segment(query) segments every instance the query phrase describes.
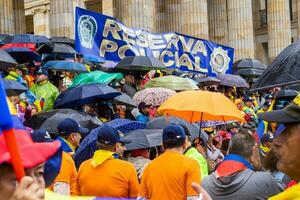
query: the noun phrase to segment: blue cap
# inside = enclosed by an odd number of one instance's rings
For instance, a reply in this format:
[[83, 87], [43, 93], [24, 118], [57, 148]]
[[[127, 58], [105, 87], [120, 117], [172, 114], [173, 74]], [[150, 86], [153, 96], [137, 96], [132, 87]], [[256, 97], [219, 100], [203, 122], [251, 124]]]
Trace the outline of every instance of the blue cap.
[[250, 102], [248, 101], [252, 102], [254, 100], [250, 97], [248, 96], [247, 95], [244, 99], [245, 102]]
[[40, 129], [41, 130], [37, 130], [31, 133], [32, 140], [35, 142], [53, 142], [53, 140], [50, 135], [46, 130]]
[[104, 126], [99, 128], [97, 136], [97, 141], [100, 143], [111, 145], [115, 145], [117, 143], [127, 144], [131, 142], [132, 141], [122, 139], [119, 134], [117, 129], [108, 126]]
[[180, 140], [184, 140], [186, 139], [186, 135], [184, 130], [182, 126], [177, 124], [172, 124], [168, 125], [165, 129], [164, 127], [163, 134], [163, 141], [169, 140], [173, 139], [172, 140], [176, 139]]
[[45, 69], [40, 68], [40, 69], [36, 71], [36, 75], [42, 75], [43, 74], [47, 76], [49, 75], [47, 70]]
[[70, 118], [67, 118], [62, 121], [61, 121], [57, 127], [59, 134], [63, 136], [66, 136], [72, 133], [80, 133], [84, 135], [88, 133], [90, 131], [86, 128], [83, 128], [74, 120]]

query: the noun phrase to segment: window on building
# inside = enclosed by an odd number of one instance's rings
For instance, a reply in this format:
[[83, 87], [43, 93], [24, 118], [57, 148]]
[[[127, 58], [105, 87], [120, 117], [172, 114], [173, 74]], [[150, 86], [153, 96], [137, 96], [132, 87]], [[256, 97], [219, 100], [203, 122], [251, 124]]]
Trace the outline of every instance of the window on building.
[[267, 0], [260, 0], [260, 23], [261, 27], [266, 27], [267, 25]]
[[29, 15], [25, 17], [26, 23], [26, 33], [29, 34], [34, 34], [34, 28], [33, 19], [33, 15]]

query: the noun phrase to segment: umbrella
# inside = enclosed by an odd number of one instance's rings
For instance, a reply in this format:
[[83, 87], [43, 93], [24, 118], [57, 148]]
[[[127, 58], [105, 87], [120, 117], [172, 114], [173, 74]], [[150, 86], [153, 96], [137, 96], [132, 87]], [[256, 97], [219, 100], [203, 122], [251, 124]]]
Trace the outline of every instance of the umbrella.
[[67, 44], [59, 43], [48, 43], [40, 46], [36, 51], [41, 54], [46, 53], [44, 54], [54, 53], [71, 54], [76, 54], [78, 53], [74, 48]]
[[13, 67], [17, 65], [18, 64], [16, 60], [9, 55], [8, 53], [1, 49], [0, 50], [0, 69], [4, 70], [8, 68], [9, 67]]
[[125, 145], [127, 150], [132, 150], [149, 148], [162, 145], [162, 134], [163, 130], [161, 129], [143, 129], [141, 130], [135, 130], [129, 133], [128, 134], [124, 139], [131, 141], [131, 143]]
[[123, 79], [123, 77], [121, 73], [107, 73], [100, 71], [92, 71], [94, 72], [84, 73], [80, 74], [76, 76], [75, 77], [72, 82], [72, 85], [69, 87], [73, 87], [86, 84], [101, 83], [109, 84], [111, 81], [115, 80], [119, 80]]
[[287, 47], [278, 55], [268, 67], [254, 84], [252, 88], [252, 89], [259, 90], [264, 89], [268, 89], [282, 85], [290, 85], [290, 83], [295, 82], [299, 83], [300, 81], [300, 40], [298, 40]]
[[143, 129], [146, 125], [142, 123], [125, 119], [121, 120], [119, 119], [118, 121], [114, 120], [108, 123], [106, 123], [99, 127], [95, 129], [94, 129], [84, 138], [76, 152], [74, 156], [74, 160], [77, 167], [79, 167], [82, 162], [91, 158], [96, 150], [97, 150], [97, 138], [98, 130], [103, 126], [108, 126], [108, 125], [113, 127], [125, 134], [131, 131], [139, 129]]
[[158, 109], [158, 111], [171, 116], [176, 116], [181, 118], [191, 123], [195, 122], [199, 122], [212, 120], [219, 121], [229, 121], [231, 120], [244, 121], [243, 115], [237, 108], [233, 102], [221, 93], [212, 92], [204, 91], [186, 91], [184, 92], [180, 92], [173, 96], [161, 105]]
[[[180, 118], [172, 116], [171, 116], [167, 118], [165, 117], [158, 117], [153, 119], [147, 123], [147, 129], [162, 129], [166, 127], [167, 125], [171, 123], [183, 125], [188, 129], [191, 134], [191, 139], [193, 140], [198, 137], [199, 137], [199, 126], [195, 124], [192, 124]], [[204, 139], [204, 141], [208, 141], [208, 136], [206, 132], [202, 131], [200, 137]]]
[[56, 108], [73, 108], [77, 106], [81, 106], [85, 104], [93, 103], [100, 100], [107, 99], [112, 99], [121, 94], [120, 92], [105, 84], [87, 84], [89, 85], [84, 85], [71, 88], [69, 88], [61, 93], [59, 95], [56, 100], [54, 104]]
[[63, 60], [64, 61], [49, 61], [42, 66], [42, 68], [49, 70], [60, 71], [80, 72], [88, 72], [88, 71], [85, 65], [81, 63], [71, 61], [67, 61]]
[[105, 61], [105, 59], [100, 57], [95, 56], [88, 54], [83, 54], [83, 59], [88, 62], [95, 63], [104, 63]]
[[50, 42], [57, 43], [61, 43], [68, 44], [72, 46], [73, 46], [75, 45], [75, 41], [76, 40], [72, 39], [65, 37], [53, 37], [49, 39], [52, 41]]
[[214, 77], [206, 76], [208, 77], [195, 78], [193, 79], [197, 82], [202, 86], [218, 85], [219, 85], [221, 81], [218, 79]]
[[253, 78], [258, 77], [263, 73], [264, 70], [262, 69], [248, 68], [249, 69], [244, 68], [246, 69], [241, 69], [237, 70], [234, 74], [239, 75], [250, 78], [255, 77]]
[[113, 101], [114, 101], [118, 104], [126, 105], [128, 106], [135, 107], [137, 106], [134, 101], [133, 101], [131, 97], [124, 93], [122, 93], [122, 94], [114, 98]]
[[291, 100], [293, 99], [299, 94], [298, 91], [289, 89], [283, 89], [285, 90], [280, 90], [280, 91], [276, 93], [275, 98], [276, 100], [280, 100], [283, 99], [283, 100], [287, 99]]
[[11, 36], [13, 37], [8, 37], [3, 40], [4, 43], [50, 43], [50, 41], [47, 37], [38, 35], [26, 34], [18, 34], [16, 35]]
[[147, 105], [158, 106], [160, 105], [172, 96], [176, 94], [176, 92], [172, 90], [164, 88], [146, 88], [134, 94], [133, 98], [132, 98], [136, 105], [138, 105], [142, 102], [145, 102]]
[[189, 79], [171, 75], [167, 76], [165, 76], [152, 79], [145, 85], [146, 88], [159, 87], [165, 88], [177, 91], [190, 90], [194, 90], [199, 89], [196, 83], [193, 81]]
[[163, 69], [165, 68], [163, 64], [157, 59], [153, 57], [141, 56], [128, 56], [124, 58], [116, 65], [115, 69], [122, 70], [139, 71], [143, 71], [156, 70]]
[[236, 70], [248, 68], [251, 68], [265, 70], [266, 68], [266, 66], [260, 62], [260, 61], [256, 59], [244, 58], [245, 59], [241, 59], [237, 61], [233, 64], [233, 69]]
[[12, 37], [11, 35], [7, 34], [0, 34], [0, 45], [3, 44], [5, 44], [4, 40], [7, 38]]
[[6, 92], [7, 96], [17, 96], [28, 90], [29, 89], [20, 83], [18, 81], [14, 80], [3, 79], [4, 88]]
[[39, 54], [32, 50], [28, 48], [20, 47], [11, 47], [13, 48], [8, 48], [4, 50], [11, 55], [17, 62], [21, 64], [22, 63], [28, 63], [34, 60], [35, 61], [41, 61], [41, 58]]
[[11, 48], [27, 48], [33, 51], [37, 50], [36, 49], [35, 45], [36, 46], [34, 43], [8, 43], [6, 44], [5, 44], [1, 46], [0, 45], [0, 49], [4, 49], [3, 50]]
[[57, 129], [57, 125], [63, 120], [66, 118], [70, 118], [75, 120], [76, 121], [83, 127], [91, 129], [95, 128], [102, 124], [103, 123], [90, 116], [75, 110], [69, 109], [56, 109], [58, 110], [53, 110], [45, 112], [38, 113], [34, 115], [29, 119], [25, 121], [24, 125], [30, 127], [35, 130], [39, 129], [43, 129], [54, 135], [58, 133]]
[[248, 88], [249, 86], [247, 82], [242, 77], [238, 75], [226, 74], [220, 74], [216, 77], [221, 81], [220, 84], [222, 85], [231, 87]]

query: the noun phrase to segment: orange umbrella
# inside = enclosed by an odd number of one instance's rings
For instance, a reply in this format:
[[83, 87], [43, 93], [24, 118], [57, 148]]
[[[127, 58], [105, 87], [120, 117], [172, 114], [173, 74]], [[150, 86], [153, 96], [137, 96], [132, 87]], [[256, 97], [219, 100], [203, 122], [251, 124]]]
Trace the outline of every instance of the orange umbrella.
[[237, 108], [233, 102], [222, 94], [213, 92], [205, 91], [201, 91], [186, 91], [178, 93], [173, 96], [166, 101], [158, 108], [158, 112], [160, 112], [170, 116], [174, 116], [179, 117], [191, 123], [196, 122], [212, 120], [219, 121], [228, 121], [233, 120], [240, 121], [244, 121], [243, 115]]

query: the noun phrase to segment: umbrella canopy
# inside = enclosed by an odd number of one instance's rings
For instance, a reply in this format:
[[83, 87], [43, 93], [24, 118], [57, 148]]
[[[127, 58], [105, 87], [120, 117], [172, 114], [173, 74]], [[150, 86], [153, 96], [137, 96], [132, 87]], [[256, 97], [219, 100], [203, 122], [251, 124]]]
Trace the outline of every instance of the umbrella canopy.
[[[168, 125], [171, 123], [183, 125], [183, 126], [187, 127], [187, 128], [191, 134], [191, 139], [193, 140], [198, 137], [199, 137], [199, 126], [195, 124], [192, 124], [180, 118], [172, 116], [171, 116], [167, 118], [165, 117], [158, 117], [153, 119], [147, 123], [147, 129], [163, 129]], [[204, 139], [204, 141], [208, 141], [208, 136], [206, 132], [202, 131], [201, 132], [200, 137]]]
[[199, 85], [204, 86], [219, 85], [221, 81], [218, 79], [214, 77], [207, 76], [207, 77], [196, 78], [194, 79], [197, 83], [198, 82]]
[[129, 133], [128, 134], [124, 139], [131, 141], [131, 143], [125, 145], [127, 150], [132, 150], [149, 148], [162, 145], [162, 135], [163, 129], [144, 129], [140, 130], [135, 130]]
[[134, 101], [133, 101], [131, 97], [124, 93], [122, 93], [122, 94], [114, 98], [113, 101], [117, 103], [118, 104], [124, 105], [132, 107], [136, 107], [137, 106]]
[[42, 68], [49, 70], [60, 71], [80, 72], [88, 72], [88, 71], [85, 65], [81, 63], [71, 61], [67, 61], [63, 60], [64, 61], [49, 61], [42, 66]]
[[252, 88], [257, 90], [262, 89], [266, 89], [275, 87], [279, 85], [289, 84], [289, 82], [300, 81], [300, 40], [298, 40], [290, 45], [281, 52], [273, 61], [263, 73], [255, 83]]
[[171, 97], [176, 94], [176, 92], [172, 90], [164, 88], [159, 88], [147, 88], [140, 91], [136, 93], [135, 94], [133, 97], [133, 101], [134, 101], [136, 105], [138, 105], [142, 102], [144, 102], [148, 105], [157, 106], [161, 105], [161, 104]]
[[84, 138], [76, 152], [74, 156], [74, 160], [77, 167], [79, 167], [82, 162], [91, 158], [96, 150], [97, 150], [97, 138], [98, 130], [103, 126], [111, 126], [115, 128], [125, 134], [126, 134], [131, 131], [143, 129], [146, 125], [142, 123], [125, 119], [118, 119], [117, 121], [113, 120], [111, 122], [103, 124], [103, 125], [95, 129], [94, 129]]
[[50, 42], [57, 43], [61, 43], [68, 44], [72, 46], [73, 46], [75, 45], [75, 41], [76, 40], [72, 39], [65, 37], [53, 37], [49, 39], [52, 41]]
[[39, 43], [37, 44], [44, 43], [49, 43], [51, 42], [47, 37], [38, 35], [26, 34], [19, 34], [15, 35], [11, 36], [13, 37], [8, 37], [3, 40], [4, 43]]
[[29, 89], [20, 83], [18, 81], [14, 80], [3, 79], [4, 88], [6, 92], [7, 96], [17, 96], [28, 90]]
[[152, 79], [145, 85], [146, 88], [159, 87], [165, 88], [177, 91], [190, 90], [194, 90], [199, 89], [196, 83], [189, 79], [171, 75], [167, 76], [165, 76]]
[[280, 90], [277, 94], [276, 92], [275, 98], [276, 100], [287, 99], [291, 99], [291, 100], [293, 99], [299, 94], [298, 91], [289, 89], [283, 89], [285, 90]]
[[76, 54], [78, 53], [74, 48], [67, 44], [59, 43], [48, 43], [40, 46], [36, 51], [41, 54], [44, 53], [46, 54], [53, 53], [72, 54]]
[[245, 59], [241, 59], [237, 61], [233, 64], [233, 69], [236, 70], [248, 68], [251, 68], [265, 70], [266, 68], [266, 66], [258, 60], [257, 59], [243, 58]]
[[83, 73], [76, 76], [75, 77], [72, 82], [72, 85], [69, 87], [73, 87], [86, 84], [101, 83], [109, 84], [111, 81], [115, 80], [119, 80], [123, 79], [123, 77], [121, 73], [107, 73], [100, 71], [94, 71], [87, 73]]
[[58, 109], [56, 110], [52, 110], [47, 112], [43, 112], [33, 115], [30, 119], [26, 120], [24, 124], [29, 127], [30, 127], [35, 130], [39, 129], [43, 129], [47, 131], [52, 134], [56, 135], [58, 133], [57, 128], [57, 127], [60, 122], [66, 118], [70, 118], [75, 120], [76, 121], [83, 127], [91, 129], [95, 128], [102, 124], [103, 123], [90, 116], [75, 110], [69, 109]]
[[10, 56], [7, 52], [1, 49], [0, 50], [0, 69], [4, 70], [8, 68], [9, 67], [13, 67], [17, 65], [18, 64], [16, 60]]
[[244, 79], [240, 76], [239, 75], [225, 74], [221, 74], [216, 77], [221, 81], [220, 84], [225, 86], [241, 88], [248, 88], [249, 86], [245, 79]]
[[141, 56], [128, 56], [124, 58], [114, 67], [119, 70], [141, 71], [146, 71], [153, 70], [164, 69], [165, 68], [163, 64], [157, 59], [153, 57]]
[[240, 75], [244, 77], [251, 78], [259, 77], [262, 74], [264, 70], [262, 69], [247, 68], [249, 69], [244, 68], [246, 69], [241, 69], [237, 70], [234, 74], [236, 75]]
[[169, 99], [161, 105], [158, 109], [158, 111], [171, 116], [176, 116], [181, 118], [191, 123], [196, 122], [212, 120], [219, 121], [229, 121], [231, 120], [244, 121], [243, 115], [237, 108], [234, 103], [222, 94], [213, 92], [203, 91], [186, 91], [178, 93]]
[[90, 62], [93, 63], [104, 63], [105, 61], [106, 60], [100, 57], [95, 56], [88, 54], [83, 54], [83, 57], [84, 61]]
[[26, 63], [30, 62], [34, 60], [35, 61], [41, 61], [41, 56], [39, 54], [32, 50], [28, 48], [20, 47], [11, 47], [13, 48], [8, 48], [4, 50], [11, 55], [18, 63], [23, 64], [21, 63]]
[[71, 108], [77, 106], [81, 106], [85, 104], [93, 103], [100, 100], [107, 99], [112, 99], [121, 94], [120, 92], [105, 84], [87, 84], [89, 85], [84, 85], [71, 88], [69, 88], [61, 93], [59, 95], [56, 100], [54, 104], [56, 108]]
[[0, 45], [3, 44], [5, 44], [4, 40], [9, 37], [13, 37], [11, 35], [7, 34], [0, 34]]

